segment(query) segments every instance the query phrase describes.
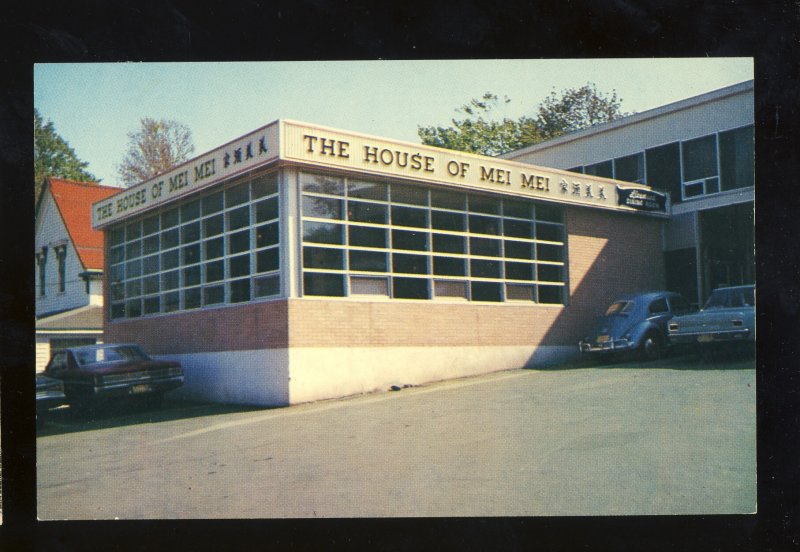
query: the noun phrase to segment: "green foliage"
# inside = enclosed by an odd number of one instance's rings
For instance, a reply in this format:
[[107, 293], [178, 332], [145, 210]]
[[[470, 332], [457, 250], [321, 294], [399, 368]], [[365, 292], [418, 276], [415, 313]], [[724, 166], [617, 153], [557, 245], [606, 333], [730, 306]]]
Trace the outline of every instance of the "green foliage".
[[122, 182], [128, 186], [144, 181], [169, 170], [177, 164], [187, 160], [194, 150], [191, 133], [188, 127], [176, 121], [163, 119], [158, 120], [148, 117], [140, 119], [140, 128], [128, 133], [129, 142], [128, 149], [118, 170]]
[[35, 197], [40, 196], [46, 177], [56, 177], [84, 181], [97, 181], [97, 178], [86, 170], [88, 163], [80, 160], [74, 151], [69, 145], [56, 131], [53, 123], [49, 120], [45, 123], [38, 111], [34, 108], [34, 163]]
[[[516, 120], [505, 117], [500, 120], [494, 115], [500, 101], [497, 95], [487, 92], [479, 99], [475, 99], [455, 110], [466, 117], [452, 120], [452, 127], [418, 126], [418, 134], [423, 144], [493, 156], [516, 150], [557, 136], [601, 123], [611, 121], [628, 114], [621, 112], [621, 101], [614, 91], [610, 98], [597, 91], [595, 84], [589, 83], [577, 89], [569, 89], [562, 91], [560, 96], [554, 91], [537, 106], [534, 117], [524, 116]], [[503, 97], [502, 104], [510, 104], [510, 99]]]

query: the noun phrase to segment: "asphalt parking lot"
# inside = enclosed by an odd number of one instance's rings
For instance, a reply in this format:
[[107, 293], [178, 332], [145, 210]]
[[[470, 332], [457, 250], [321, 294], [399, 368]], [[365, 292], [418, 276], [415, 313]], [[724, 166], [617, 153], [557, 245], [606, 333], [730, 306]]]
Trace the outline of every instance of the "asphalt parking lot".
[[83, 420], [64, 408], [51, 412], [39, 430], [37, 442], [38, 509], [40, 519], [220, 518], [616, 515], [752, 513], [756, 510], [756, 396], [754, 360], [734, 357], [709, 362], [682, 355], [648, 363], [613, 362], [598, 366], [579, 365], [548, 370], [517, 370], [382, 393], [273, 409], [169, 402], [157, 410], [111, 408], [92, 420]]

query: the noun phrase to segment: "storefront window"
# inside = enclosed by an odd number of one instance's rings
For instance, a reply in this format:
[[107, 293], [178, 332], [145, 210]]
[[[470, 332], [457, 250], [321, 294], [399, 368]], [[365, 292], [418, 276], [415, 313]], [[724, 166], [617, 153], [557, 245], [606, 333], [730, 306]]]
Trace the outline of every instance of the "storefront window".
[[522, 301], [563, 304], [565, 293], [565, 236], [562, 207], [520, 199], [508, 199], [404, 184], [386, 183], [302, 173], [300, 177], [303, 248], [303, 295], [308, 296], [387, 296], [393, 299], [497, 301]]
[[109, 229], [109, 269], [111, 288], [109, 313], [112, 319], [152, 315], [276, 296], [280, 294], [280, 250], [278, 178], [275, 172], [251, 178], [240, 179], [219, 190], [175, 207], [166, 208], [159, 213]]

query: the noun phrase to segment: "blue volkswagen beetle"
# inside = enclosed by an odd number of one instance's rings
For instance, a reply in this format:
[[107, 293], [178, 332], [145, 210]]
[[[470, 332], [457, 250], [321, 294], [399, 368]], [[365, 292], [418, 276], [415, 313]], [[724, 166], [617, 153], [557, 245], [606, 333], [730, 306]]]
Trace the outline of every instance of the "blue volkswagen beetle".
[[579, 345], [580, 352], [588, 356], [597, 357], [626, 352], [637, 352], [645, 360], [658, 358], [669, 343], [668, 324], [673, 316], [690, 313], [691, 307], [684, 297], [674, 292], [658, 291], [622, 296], [610, 305], [603, 316], [599, 317]]

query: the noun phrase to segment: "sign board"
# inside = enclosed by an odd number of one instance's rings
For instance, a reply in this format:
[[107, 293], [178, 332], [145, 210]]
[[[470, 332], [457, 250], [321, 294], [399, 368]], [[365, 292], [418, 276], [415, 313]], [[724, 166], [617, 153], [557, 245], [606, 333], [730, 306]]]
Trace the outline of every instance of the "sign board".
[[495, 192], [550, 201], [625, 211], [666, 212], [666, 197], [645, 186], [625, 185], [615, 180], [428, 146], [396, 141], [291, 121], [279, 120], [181, 165], [166, 173], [130, 188], [93, 205], [92, 210], [93, 227], [98, 228], [181, 197], [273, 161], [282, 160], [313, 167], [339, 169], [369, 174], [463, 187], [468, 189]]

